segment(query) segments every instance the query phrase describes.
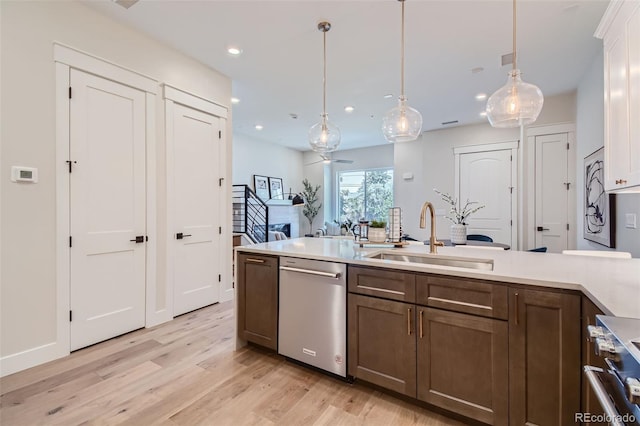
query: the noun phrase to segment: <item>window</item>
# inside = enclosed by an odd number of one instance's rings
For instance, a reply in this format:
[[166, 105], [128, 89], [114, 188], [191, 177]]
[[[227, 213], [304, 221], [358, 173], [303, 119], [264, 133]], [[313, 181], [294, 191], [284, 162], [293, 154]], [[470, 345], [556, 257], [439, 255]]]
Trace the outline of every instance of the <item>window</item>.
[[355, 222], [362, 218], [369, 220], [380, 220], [387, 221], [388, 209], [393, 207], [393, 169], [372, 169], [368, 170], [338, 172], [338, 220], [342, 222], [348, 219]]

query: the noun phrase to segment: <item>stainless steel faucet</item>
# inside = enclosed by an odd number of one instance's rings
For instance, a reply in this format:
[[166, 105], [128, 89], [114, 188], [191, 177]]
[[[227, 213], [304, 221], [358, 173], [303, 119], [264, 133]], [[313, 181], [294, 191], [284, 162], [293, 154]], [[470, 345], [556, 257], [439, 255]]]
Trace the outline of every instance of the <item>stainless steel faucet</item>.
[[435, 233], [436, 233], [436, 229], [435, 212], [433, 205], [428, 201], [423, 204], [421, 209], [420, 218], [420, 228], [422, 229], [426, 228], [426, 213], [427, 207], [430, 212], [431, 224], [430, 247], [430, 254], [437, 254], [437, 246], [444, 246], [444, 242], [437, 241]]

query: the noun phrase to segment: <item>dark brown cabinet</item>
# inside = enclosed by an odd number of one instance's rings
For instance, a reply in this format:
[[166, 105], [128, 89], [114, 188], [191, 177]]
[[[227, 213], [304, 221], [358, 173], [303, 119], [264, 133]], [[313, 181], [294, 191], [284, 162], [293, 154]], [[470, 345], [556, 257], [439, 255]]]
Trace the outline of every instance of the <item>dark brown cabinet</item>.
[[418, 399], [489, 424], [508, 424], [508, 325], [506, 321], [418, 306], [417, 357], [417, 395]]
[[238, 253], [237, 261], [238, 265], [237, 287], [238, 307], [237, 311], [238, 337], [271, 349], [277, 350], [278, 293], [278, 257], [243, 253]]
[[416, 394], [416, 350], [415, 327], [415, 305], [411, 304], [349, 293], [348, 298], [348, 374], [352, 376], [383, 387], [415, 398]]
[[510, 302], [509, 337], [509, 372], [510, 424], [517, 425], [529, 424], [548, 425], [574, 424], [574, 413], [580, 411], [581, 358], [580, 353], [580, 306], [581, 300], [579, 295], [557, 292], [512, 288], [509, 290]]
[[[596, 325], [596, 320], [595, 316], [604, 314], [598, 307], [585, 296], [582, 296], [582, 327], [581, 331], [583, 336], [582, 343], [582, 365], [588, 365], [598, 367], [608, 371], [608, 367], [603, 357], [595, 355], [594, 343], [590, 342], [587, 330], [587, 325]], [[595, 416], [603, 415], [604, 411], [599, 402], [587, 379], [583, 375], [582, 386], [582, 412], [590, 413]], [[589, 425], [606, 425], [609, 423], [593, 422]]]

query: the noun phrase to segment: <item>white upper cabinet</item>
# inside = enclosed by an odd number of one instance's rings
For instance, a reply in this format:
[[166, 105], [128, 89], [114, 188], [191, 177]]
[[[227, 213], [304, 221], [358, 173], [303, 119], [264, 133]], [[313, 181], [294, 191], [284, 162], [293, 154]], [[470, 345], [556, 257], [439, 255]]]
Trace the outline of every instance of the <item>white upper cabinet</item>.
[[607, 9], [595, 33], [596, 37], [603, 39], [604, 47], [604, 114], [604, 130], [605, 190], [617, 192], [640, 192], [640, 0], [613, 0]]

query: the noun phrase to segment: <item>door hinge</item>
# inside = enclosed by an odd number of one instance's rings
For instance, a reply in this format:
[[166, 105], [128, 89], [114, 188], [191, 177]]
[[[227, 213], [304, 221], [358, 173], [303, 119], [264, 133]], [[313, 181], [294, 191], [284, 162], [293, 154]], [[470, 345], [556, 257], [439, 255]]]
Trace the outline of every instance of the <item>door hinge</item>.
[[69, 236], [69, 247], [72, 247], [72, 236]]
[[569, 230], [569, 225], [567, 222], [566, 229], [567, 230]]
[[219, 131], [219, 139], [223, 138], [222, 137], [222, 133], [220, 129]]
[[510, 160], [512, 163], [513, 158], [512, 154], [511, 156], [510, 154]]
[[220, 188], [222, 185], [223, 180], [224, 182], [224, 178], [219, 178], [219, 184]]
[[509, 187], [511, 195], [513, 192], [513, 187]]
[[514, 225], [513, 224], [513, 220], [510, 220], [510, 226]]
[[72, 310], [70, 310], [69, 313], [69, 321], [72, 322]]
[[570, 190], [570, 185], [571, 183], [569, 182], [565, 182], [564, 185], [566, 186], [566, 190]]
[[218, 277], [218, 281], [221, 282], [221, 274], [219, 274]]
[[68, 92], [68, 98], [71, 99], [72, 97], [72, 88], [70, 85]]
[[72, 173], [72, 164], [77, 164], [77, 161], [67, 160], [66, 159], [66, 163], [68, 164], [68, 172], [71, 173]]
[[219, 227], [219, 234], [222, 234], [222, 227]]
[[570, 149], [570, 145], [569, 142], [567, 142], [566, 147], [567, 151], [568, 150]]

